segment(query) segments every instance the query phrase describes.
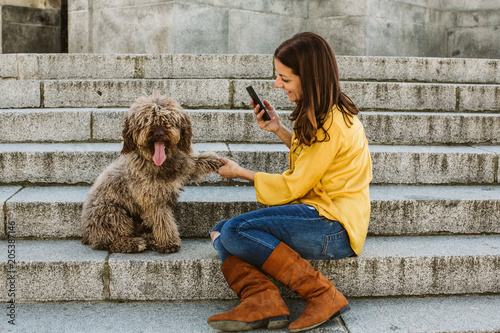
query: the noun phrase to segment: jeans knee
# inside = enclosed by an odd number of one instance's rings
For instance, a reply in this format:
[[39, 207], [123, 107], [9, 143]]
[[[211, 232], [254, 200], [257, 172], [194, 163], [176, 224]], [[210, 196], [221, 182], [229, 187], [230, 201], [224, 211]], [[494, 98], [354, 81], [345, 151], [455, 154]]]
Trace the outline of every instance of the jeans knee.
[[224, 225], [228, 220], [222, 220], [213, 227], [210, 232], [211, 232], [215, 231], [220, 232], [222, 228]]
[[246, 221], [238, 217], [236, 217], [225, 222], [220, 231], [220, 233], [226, 235], [227, 238], [227, 236], [236, 235], [241, 229], [241, 227]]
[[241, 226], [246, 223], [243, 219], [237, 217], [227, 221], [222, 227], [220, 231], [220, 235], [219, 238], [224, 246], [227, 248], [232, 248], [233, 243], [239, 243], [238, 239], [240, 238]]

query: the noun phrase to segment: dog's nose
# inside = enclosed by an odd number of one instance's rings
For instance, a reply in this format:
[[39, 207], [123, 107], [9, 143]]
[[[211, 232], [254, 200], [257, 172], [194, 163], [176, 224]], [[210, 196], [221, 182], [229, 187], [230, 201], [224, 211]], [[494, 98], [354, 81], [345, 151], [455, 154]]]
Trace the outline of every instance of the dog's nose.
[[159, 139], [163, 138], [164, 134], [165, 136], [165, 131], [161, 128], [156, 128], [155, 130], [154, 128], [153, 134], [153, 138], [155, 139]]

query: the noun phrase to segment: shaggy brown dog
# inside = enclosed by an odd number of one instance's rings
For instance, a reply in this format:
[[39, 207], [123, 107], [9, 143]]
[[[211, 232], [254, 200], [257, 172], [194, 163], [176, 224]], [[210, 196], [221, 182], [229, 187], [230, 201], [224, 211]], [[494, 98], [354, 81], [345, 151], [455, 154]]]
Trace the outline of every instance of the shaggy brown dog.
[[90, 245], [92, 249], [126, 253], [141, 252], [147, 248], [166, 253], [180, 251], [181, 242], [173, 213], [173, 209], [183, 185], [204, 175], [216, 171], [222, 164], [213, 153], [194, 153], [191, 146], [192, 130], [190, 119], [178, 103], [168, 97], [159, 96], [153, 97], [139, 97], [131, 107], [125, 119], [123, 130], [124, 142], [120, 157], [105, 169], [92, 186], [84, 203], [82, 215], [83, 238], [82, 243]]

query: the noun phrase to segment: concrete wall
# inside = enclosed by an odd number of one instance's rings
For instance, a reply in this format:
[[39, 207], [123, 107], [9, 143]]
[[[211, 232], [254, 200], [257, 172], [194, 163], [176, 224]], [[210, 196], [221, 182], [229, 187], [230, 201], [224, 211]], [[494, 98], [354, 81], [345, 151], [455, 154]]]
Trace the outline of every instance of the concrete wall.
[[[367, 38], [366, 34], [368, 9], [366, 4], [368, 0], [356, 0], [350, 1], [347, 7], [343, 1], [317, 0], [309, 0], [309, 13], [307, 21], [307, 30], [318, 33], [324, 37], [330, 44], [335, 53], [339, 55], [366, 55], [366, 44]], [[288, 38], [294, 34], [289, 33]]]
[[168, 53], [268, 53], [276, 47], [279, 42], [290, 36], [290, 31], [300, 31], [306, 29], [307, 1], [277, 1], [191, 0], [183, 1], [153, 0], [127, 0], [123, 1], [93, 0], [70, 0], [68, 4], [69, 18], [69, 52]]
[[451, 57], [466, 57], [473, 58], [477, 57], [486, 58], [500, 58], [500, 13], [498, 9], [496, 10], [477, 10], [453, 12], [452, 16], [453, 26], [448, 30], [447, 51], [447, 55]]
[[416, 5], [407, 1], [381, 0], [373, 0], [367, 2], [367, 28], [366, 55], [385, 56], [418, 56], [437, 57], [446, 55], [446, 43], [442, 42], [446, 39], [448, 21], [450, 20], [449, 13], [441, 10]]
[[0, 0], [0, 5], [9, 5], [27, 7], [37, 8], [41, 8], [60, 9], [61, 7], [61, 0]]
[[479, 58], [500, 58], [500, 0], [439, 0], [373, 0], [367, 2], [368, 9], [367, 50], [367, 55], [394, 56], [409, 56]]
[[301, 31], [313, 31], [326, 37], [337, 55], [461, 57], [500, 58], [500, 0], [353, 0], [347, 2], [343, 0], [257, 0], [253, 1], [235, 0], [68, 0], [69, 28], [69, 52], [80, 53], [201, 53], [270, 54], [284, 40]]
[[0, 5], [0, 53], [48, 53], [61, 52], [61, 21], [60, 10], [56, 9], [51, 9], [33, 8], [20, 6]]

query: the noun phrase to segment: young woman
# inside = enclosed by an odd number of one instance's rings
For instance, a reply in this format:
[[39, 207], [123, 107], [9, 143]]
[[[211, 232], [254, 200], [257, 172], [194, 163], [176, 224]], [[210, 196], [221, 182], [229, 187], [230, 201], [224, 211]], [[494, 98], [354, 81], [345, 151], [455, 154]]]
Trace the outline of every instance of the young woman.
[[283, 328], [289, 324], [289, 310], [266, 273], [298, 293], [307, 303], [300, 317], [289, 325], [290, 332], [309, 330], [348, 311], [349, 307], [347, 300], [326, 277], [310, 265], [306, 259], [338, 259], [358, 255], [362, 250], [368, 227], [370, 213], [369, 186], [372, 176], [370, 155], [364, 129], [357, 117], [358, 108], [340, 89], [337, 65], [333, 52], [325, 40], [314, 33], [301, 33], [286, 41], [275, 50], [274, 59], [277, 76], [274, 87], [283, 89], [296, 106], [289, 118], [294, 122], [293, 131], [284, 127], [271, 103], [263, 101], [272, 119], [266, 122], [258, 105], [252, 104], [260, 128], [275, 133], [289, 148], [289, 170], [281, 174], [272, 174], [245, 169], [233, 161], [221, 158], [224, 165], [218, 171], [223, 178], [240, 178], [253, 181], [258, 201], [271, 207], [247, 213], [219, 223], [210, 231], [213, 244], [223, 262], [222, 271], [228, 284], [242, 301], [234, 310], [210, 317], [207, 322], [211, 327], [224, 331], [238, 331], [259, 328]]

